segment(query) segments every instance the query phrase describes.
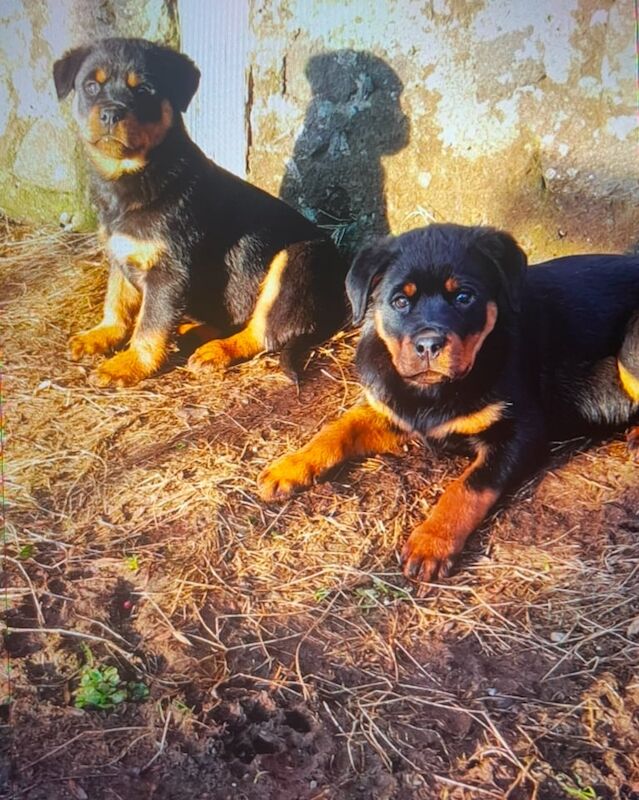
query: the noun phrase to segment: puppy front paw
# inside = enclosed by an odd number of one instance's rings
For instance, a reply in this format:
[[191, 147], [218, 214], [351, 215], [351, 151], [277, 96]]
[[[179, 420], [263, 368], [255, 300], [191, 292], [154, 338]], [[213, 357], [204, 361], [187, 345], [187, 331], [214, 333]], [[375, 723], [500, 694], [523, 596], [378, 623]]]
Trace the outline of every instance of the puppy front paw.
[[152, 370], [145, 366], [134, 350], [130, 349], [117, 354], [100, 365], [90, 377], [90, 382], [95, 386], [102, 388], [111, 386], [118, 387], [132, 386], [150, 375]]
[[311, 486], [317, 473], [312, 464], [302, 455], [295, 453], [280, 458], [262, 471], [258, 478], [258, 489], [261, 499], [267, 502], [285, 499], [289, 497], [298, 490]]
[[71, 360], [76, 361], [80, 360], [83, 356], [91, 356], [109, 352], [123, 341], [126, 335], [125, 331], [120, 328], [113, 326], [97, 326], [89, 330], [82, 332], [71, 337], [68, 342], [69, 353]]
[[456, 543], [454, 537], [445, 533], [427, 521], [413, 529], [402, 550], [400, 559], [405, 576], [419, 582], [428, 582], [436, 578], [444, 578], [448, 576], [454, 565], [455, 559], [461, 549]]
[[233, 361], [233, 357], [228, 353], [223, 344], [223, 340], [216, 339], [208, 342], [198, 347], [190, 357], [187, 365], [190, 370], [195, 372], [207, 369], [223, 371], [229, 367]]

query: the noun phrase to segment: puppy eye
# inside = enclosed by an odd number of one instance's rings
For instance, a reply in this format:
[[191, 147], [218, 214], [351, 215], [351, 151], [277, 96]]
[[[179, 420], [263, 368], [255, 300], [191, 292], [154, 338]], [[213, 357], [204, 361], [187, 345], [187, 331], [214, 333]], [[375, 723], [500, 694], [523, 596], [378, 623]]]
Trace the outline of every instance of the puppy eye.
[[471, 304], [475, 298], [475, 296], [473, 292], [469, 290], [459, 290], [454, 296], [454, 300], [456, 304], [463, 306], [467, 306]]
[[406, 310], [410, 304], [408, 298], [404, 295], [398, 295], [391, 300], [391, 306], [395, 309], [401, 311]]
[[134, 90], [135, 94], [140, 96], [145, 95], [154, 95], [155, 91], [152, 87], [146, 84], [141, 84], [136, 86]]
[[99, 83], [95, 81], [87, 81], [84, 85], [84, 90], [88, 95], [93, 96], [97, 95], [100, 89]]

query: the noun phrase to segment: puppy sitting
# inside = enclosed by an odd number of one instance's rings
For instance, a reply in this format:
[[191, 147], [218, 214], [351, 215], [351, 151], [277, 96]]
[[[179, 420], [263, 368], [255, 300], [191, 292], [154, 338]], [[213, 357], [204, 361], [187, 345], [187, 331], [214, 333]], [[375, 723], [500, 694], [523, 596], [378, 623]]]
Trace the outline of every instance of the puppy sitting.
[[280, 350], [282, 368], [295, 380], [306, 349], [337, 331], [345, 317], [344, 277], [346, 269], [333, 244], [320, 230], [286, 204], [230, 174], [207, 159], [188, 136], [181, 118], [198, 86], [200, 72], [186, 56], [143, 40], [114, 38], [70, 51], [54, 65], [55, 86], [60, 100], [74, 90], [73, 113], [91, 166], [92, 194], [97, 206], [110, 268], [103, 318], [98, 326], [70, 338], [70, 353], [74, 360], [128, 346], [99, 366], [93, 380], [100, 386], [129, 386], [156, 372], [165, 359], [170, 338], [183, 314], [202, 323], [196, 330], [211, 339], [194, 352], [189, 361], [190, 368], [225, 368], [265, 350]]
[[[467, 539], [495, 505], [500, 496], [532, 473], [544, 461], [549, 440], [639, 422], [639, 257], [611, 255], [583, 255], [558, 259], [526, 270], [526, 256], [508, 234], [491, 229], [436, 224], [363, 249], [346, 278], [355, 323], [365, 320], [357, 352], [357, 366], [368, 400], [326, 426], [300, 451], [282, 458], [263, 471], [259, 479], [261, 497], [266, 500], [284, 498], [348, 458], [380, 452], [397, 452], [405, 438], [414, 432], [433, 439], [464, 441], [475, 458], [471, 466], [445, 490], [428, 519], [413, 530], [401, 554], [405, 575], [423, 581], [446, 575]], [[639, 454], [639, 426], [628, 433], [629, 448]]]

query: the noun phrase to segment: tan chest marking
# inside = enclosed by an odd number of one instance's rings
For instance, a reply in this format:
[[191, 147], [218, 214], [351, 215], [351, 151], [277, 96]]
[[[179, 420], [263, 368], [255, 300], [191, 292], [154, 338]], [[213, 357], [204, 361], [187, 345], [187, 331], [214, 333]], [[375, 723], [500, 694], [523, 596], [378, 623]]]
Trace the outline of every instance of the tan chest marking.
[[368, 390], [364, 392], [368, 404], [378, 413], [387, 419], [400, 429], [409, 433], [413, 432], [413, 428], [386, 405], [373, 396]]
[[432, 428], [427, 432], [427, 436], [434, 438], [444, 438], [449, 435], [454, 434], [467, 435], [469, 436], [476, 435], [486, 430], [501, 419], [506, 406], [505, 402], [497, 402], [488, 405], [479, 411], [469, 415], [457, 417]]
[[140, 240], [125, 234], [115, 233], [108, 239], [106, 247], [109, 256], [119, 263], [127, 265], [147, 272], [154, 267], [166, 251], [165, 242], [153, 240]]

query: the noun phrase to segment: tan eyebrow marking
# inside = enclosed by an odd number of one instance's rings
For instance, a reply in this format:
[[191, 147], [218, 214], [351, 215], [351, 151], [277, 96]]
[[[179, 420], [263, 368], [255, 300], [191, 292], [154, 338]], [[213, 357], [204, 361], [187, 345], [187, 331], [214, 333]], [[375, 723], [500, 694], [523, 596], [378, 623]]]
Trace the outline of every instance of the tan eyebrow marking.
[[456, 279], [451, 277], [447, 279], [444, 285], [446, 291], [450, 292], [454, 292], [458, 290], [460, 285]]
[[107, 79], [107, 73], [105, 69], [101, 67], [96, 69], [94, 77], [97, 82], [101, 84], [105, 83]]
[[129, 88], [135, 88], [141, 84], [142, 80], [140, 76], [136, 73], [131, 71], [127, 73], [126, 78], [126, 83]]
[[415, 284], [409, 282], [404, 285], [402, 289], [403, 293], [408, 297], [412, 297], [416, 294], [417, 288]]

